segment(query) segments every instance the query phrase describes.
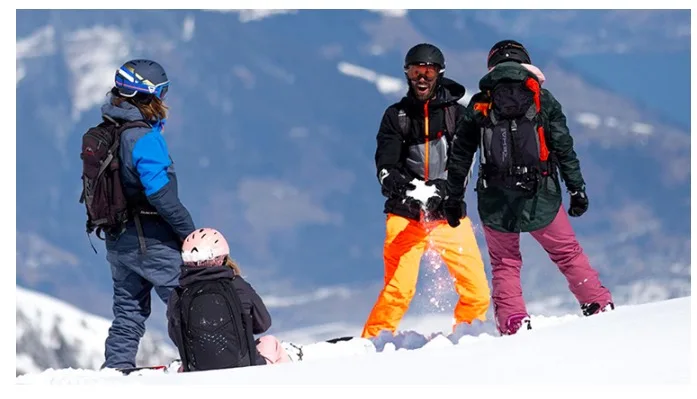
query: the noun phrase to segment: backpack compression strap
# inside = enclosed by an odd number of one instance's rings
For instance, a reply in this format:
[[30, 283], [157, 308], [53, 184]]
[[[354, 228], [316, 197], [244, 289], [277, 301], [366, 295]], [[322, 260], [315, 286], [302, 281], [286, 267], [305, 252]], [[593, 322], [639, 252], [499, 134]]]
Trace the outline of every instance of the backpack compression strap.
[[[538, 81], [530, 77], [526, 79], [525, 84], [534, 94], [534, 100], [538, 116], [541, 112], [540, 86]], [[537, 132], [540, 145], [540, 160], [544, 162], [548, 161], [549, 155], [549, 151], [546, 142], [544, 129], [542, 123], [538, 123], [538, 127]]]

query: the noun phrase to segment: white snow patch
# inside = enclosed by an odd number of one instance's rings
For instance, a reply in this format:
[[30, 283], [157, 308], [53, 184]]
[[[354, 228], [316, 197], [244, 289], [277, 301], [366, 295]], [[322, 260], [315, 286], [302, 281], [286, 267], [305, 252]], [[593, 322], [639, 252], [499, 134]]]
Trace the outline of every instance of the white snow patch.
[[27, 72], [23, 62], [22, 61], [26, 59], [39, 57], [52, 54], [56, 52], [55, 39], [55, 29], [50, 25], [40, 28], [27, 37], [16, 41], [16, 82], [17, 86], [22, 79], [26, 76]]
[[[36, 356], [44, 360], [54, 358], [64, 352], [73, 357], [79, 366], [88, 369], [98, 369], [104, 361], [104, 344], [111, 323], [108, 319], [87, 313], [74, 306], [47, 295], [17, 286], [16, 290], [17, 368], [28, 367], [37, 360], [31, 357]], [[138, 363], [151, 362], [156, 358], [171, 359], [179, 355], [171, 344], [163, 344], [158, 337], [147, 330], [141, 342], [137, 358]], [[28, 373], [32, 371], [27, 369], [21, 369]], [[27, 344], [20, 347], [20, 343]]]
[[384, 47], [376, 44], [372, 46], [371, 46], [369, 51], [370, 51], [371, 54], [375, 56], [378, 56], [384, 53], [385, 51]]
[[16, 355], [16, 369], [23, 373], [39, 373], [43, 371], [28, 354], [20, 353]]
[[379, 92], [383, 94], [402, 93], [406, 88], [406, 84], [400, 79], [384, 75], [378, 75], [378, 76], [375, 82], [377, 88]]
[[651, 135], [653, 132], [654, 128], [652, 125], [644, 123], [643, 123], [636, 122], [631, 125], [630, 130], [634, 133], [640, 135]]
[[72, 86], [73, 108], [72, 116], [74, 120], [78, 120], [81, 114], [96, 105], [102, 104], [109, 89], [113, 86], [114, 76], [118, 68], [125, 60], [129, 53], [128, 40], [120, 29], [112, 27], [96, 26], [92, 28], [78, 30], [68, 34], [65, 40], [65, 55], [66, 61], [71, 71], [74, 82]]
[[16, 41], [16, 56], [17, 60], [32, 58], [53, 54], [56, 50], [55, 41], [55, 30], [53, 26], [49, 25], [40, 28], [27, 37]]
[[672, 264], [669, 269], [671, 273], [676, 274], [680, 274], [686, 271], [689, 273], [690, 271], [690, 265], [685, 265], [687, 264], [677, 262]]
[[[335, 358], [348, 358], [358, 356], [374, 355], [377, 351], [375, 346], [370, 339], [354, 338], [346, 341], [339, 341], [335, 343], [323, 342], [318, 342], [306, 345], [302, 345], [303, 363]], [[293, 347], [290, 347], [287, 352], [291, 351]], [[283, 347], [289, 347], [286, 343]]]
[[688, 280], [685, 287], [681, 288], [682, 282], [665, 283], [656, 279], [647, 279], [640, 281], [636, 281], [628, 285], [619, 287], [615, 290], [618, 296], [626, 297], [626, 302], [635, 305], [650, 303], [665, 300], [673, 295], [677, 292], [690, 293], [690, 285]]
[[184, 21], [183, 26], [182, 35], [182, 39], [185, 43], [186, 42], [190, 41], [193, 37], [195, 29], [195, 20], [193, 16], [187, 16]]
[[610, 128], [617, 128], [619, 125], [618, 119], [614, 117], [610, 116], [612, 117], [607, 117], [605, 121], [605, 126], [609, 127]]
[[77, 256], [53, 245], [35, 233], [28, 233], [16, 232], [18, 265], [24, 267], [35, 269], [41, 267], [62, 267], [60, 268], [74, 267], [79, 265], [79, 260]]
[[369, 69], [345, 62], [341, 62], [337, 65], [340, 72], [346, 75], [359, 78], [366, 80], [370, 82], [374, 82], [377, 78], [377, 73]]
[[635, 134], [645, 136], [651, 135], [654, 130], [654, 126], [645, 123], [637, 122], [620, 121], [615, 116], [608, 116], [603, 119], [602, 117], [596, 114], [588, 112], [579, 112], [575, 117], [577, 122], [591, 129], [598, 129], [601, 125], [615, 131], [620, 130], [622, 134], [626, 134], [628, 131]]
[[601, 117], [596, 114], [585, 112], [579, 113], [576, 117], [577, 122], [592, 129], [597, 129], [601, 124]]
[[352, 292], [348, 288], [340, 287], [324, 287], [307, 294], [288, 297], [281, 297], [270, 295], [263, 296], [265, 305], [269, 308], [281, 308], [295, 306], [323, 300], [334, 297], [349, 298]]
[[[404, 78], [399, 78], [380, 74], [370, 69], [343, 61], [338, 63], [337, 67], [340, 72], [346, 75], [362, 79], [375, 84], [379, 92], [386, 95], [399, 94], [405, 93], [408, 89], [408, 85]], [[467, 106], [473, 95], [467, 90], [465, 94], [458, 102]], [[374, 55], [376, 55], [377, 50], [371, 50]]]
[[[441, 384], [445, 381], [456, 381], [460, 384], [549, 384], [550, 380], [558, 384], [578, 384], [578, 378], [593, 369], [592, 383], [603, 384], [686, 383], [690, 378], [690, 296], [666, 301], [634, 306], [622, 306], [613, 311], [586, 318], [575, 315], [568, 317], [532, 318], [533, 329], [513, 336], [499, 337], [489, 331], [478, 330], [475, 323], [469, 331], [447, 334], [422, 334], [415, 331], [401, 331], [394, 335], [388, 333], [369, 340], [357, 338], [335, 344], [321, 342], [303, 346], [304, 357], [302, 361], [268, 366], [186, 373], [147, 372], [131, 377], [116, 375], [113, 371], [53, 370], [16, 377], [16, 384], [138, 384], [195, 385], [225, 383], [230, 385], [243, 384], [275, 385], [286, 384], [382, 384], [386, 381], [408, 381], [426, 385]], [[589, 341], [592, 345], [578, 345]]]
[[18, 61], [17, 65], [16, 74], [16, 78], [17, 88], [19, 83], [26, 75], [26, 70], [23, 65], [21, 65]]
[[298, 10], [282, 9], [210, 9], [204, 11], [209, 11], [225, 13], [239, 13], [239, 21], [244, 23], [249, 22], [261, 20], [269, 17], [278, 15], [287, 14], [296, 14]]
[[327, 323], [292, 329], [277, 334], [277, 337], [281, 338], [285, 341], [289, 341], [298, 344], [305, 345], [321, 341], [330, 337], [352, 336], [363, 326], [358, 326], [347, 323], [339, 322], [335, 322], [333, 323]]
[[405, 92], [408, 89], [405, 80], [386, 75], [382, 75], [370, 69], [346, 62], [343, 61], [338, 63], [337, 67], [340, 72], [346, 75], [359, 78], [375, 84], [379, 92], [383, 94], [392, 94]]
[[408, 14], [408, 10], [406, 9], [369, 9], [369, 11], [382, 14], [383, 16], [396, 18], [400, 18], [404, 17]]

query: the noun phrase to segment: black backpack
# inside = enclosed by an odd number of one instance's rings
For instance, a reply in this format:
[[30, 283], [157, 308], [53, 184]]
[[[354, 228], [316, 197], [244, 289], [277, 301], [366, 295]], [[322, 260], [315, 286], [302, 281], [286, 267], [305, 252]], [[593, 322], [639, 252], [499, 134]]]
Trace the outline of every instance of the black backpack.
[[554, 159], [548, 148], [544, 122], [541, 112], [539, 82], [529, 77], [521, 81], [501, 81], [487, 94], [486, 101], [475, 103], [474, 109], [481, 112], [479, 122], [481, 127], [480, 160], [480, 180], [483, 187], [497, 187], [508, 192], [526, 197], [532, 197], [540, 186], [541, 179], [554, 173]]
[[176, 288], [180, 296], [181, 344], [179, 351], [184, 371], [210, 370], [250, 366], [255, 364], [256, 352], [250, 316], [243, 313], [242, 303], [234, 288], [231, 279], [198, 281], [189, 286]]
[[95, 231], [98, 238], [105, 239], [100, 236], [101, 232], [113, 234], [119, 233], [129, 216], [129, 205], [121, 184], [119, 150], [121, 134], [124, 130], [134, 127], [151, 127], [146, 121], [128, 121], [121, 123], [105, 116], [104, 121], [96, 126], [89, 128], [82, 138], [82, 148], [80, 156], [83, 164], [82, 173], [83, 190], [80, 197], [79, 202], [85, 204], [87, 213], [86, 230], [88, 235]]

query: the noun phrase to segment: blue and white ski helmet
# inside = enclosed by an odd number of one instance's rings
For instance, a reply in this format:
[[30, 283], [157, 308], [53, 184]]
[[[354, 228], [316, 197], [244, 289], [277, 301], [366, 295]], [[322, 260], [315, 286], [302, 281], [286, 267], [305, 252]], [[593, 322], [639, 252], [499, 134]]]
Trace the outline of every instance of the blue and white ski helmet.
[[138, 93], [152, 94], [161, 99], [164, 98], [170, 83], [163, 67], [155, 61], [144, 59], [131, 60], [122, 65], [116, 72], [115, 79], [115, 86], [118, 90], [119, 94], [124, 97], [133, 97]]

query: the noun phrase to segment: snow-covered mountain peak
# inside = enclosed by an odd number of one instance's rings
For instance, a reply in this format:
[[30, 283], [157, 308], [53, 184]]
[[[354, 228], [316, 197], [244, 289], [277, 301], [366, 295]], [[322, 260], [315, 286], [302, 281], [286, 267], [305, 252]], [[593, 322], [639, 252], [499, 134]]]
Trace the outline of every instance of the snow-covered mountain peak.
[[[73, 306], [41, 293], [16, 287], [16, 335], [17, 375], [41, 371], [51, 368], [55, 369], [66, 368], [99, 369], [104, 362], [104, 341], [107, 337], [110, 321], [104, 318], [89, 314]], [[166, 337], [147, 332], [141, 342], [137, 360], [137, 364], [149, 364], [170, 361], [179, 355]]]

